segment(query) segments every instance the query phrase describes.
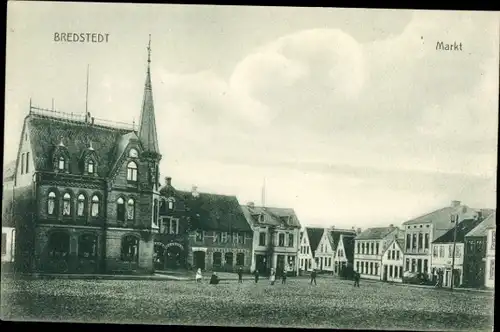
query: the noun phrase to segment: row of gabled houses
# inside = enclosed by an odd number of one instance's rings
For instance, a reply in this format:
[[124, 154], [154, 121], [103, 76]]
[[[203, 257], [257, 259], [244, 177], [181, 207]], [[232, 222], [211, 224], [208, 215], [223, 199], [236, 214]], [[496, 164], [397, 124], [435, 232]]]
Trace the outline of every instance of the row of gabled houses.
[[496, 212], [491, 209], [473, 209], [457, 201], [453, 201], [451, 205], [404, 222], [401, 227], [394, 226], [369, 228], [364, 230], [337, 230], [333, 228], [321, 228], [307, 227], [302, 231], [298, 270], [306, 271], [317, 270], [347, 276], [354, 271], [358, 272], [361, 278], [393, 282], [427, 281], [434, 284], [441, 275], [443, 287], [451, 287], [452, 279], [454, 287], [494, 287], [495, 264]]

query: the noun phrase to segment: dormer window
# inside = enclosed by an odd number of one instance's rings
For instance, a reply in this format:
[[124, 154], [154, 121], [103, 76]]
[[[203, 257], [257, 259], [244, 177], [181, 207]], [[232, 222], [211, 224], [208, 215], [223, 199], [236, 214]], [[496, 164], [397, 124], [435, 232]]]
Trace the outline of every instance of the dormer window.
[[174, 209], [174, 205], [175, 201], [173, 198], [168, 198], [167, 202], [167, 206], [168, 210], [172, 210]]
[[129, 181], [136, 182], [137, 180], [137, 164], [134, 162], [132, 161], [128, 163], [127, 168], [127, 180]]
[[95, 170], [95, 164], [93, 160], [89, 160], [87, 166], [87, 172], [90, 174], [94, 174]]
[[58, 169], [62, 171], [65, 170], [66, 161], [64, 157], [62, 156], [60, 156], [58, 162]]

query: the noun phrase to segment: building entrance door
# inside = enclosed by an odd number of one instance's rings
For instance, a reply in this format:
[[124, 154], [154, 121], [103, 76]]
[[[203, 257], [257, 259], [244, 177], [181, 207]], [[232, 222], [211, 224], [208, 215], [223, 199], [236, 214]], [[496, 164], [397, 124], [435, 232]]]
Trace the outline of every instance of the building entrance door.
[[386, 265], [384, 265], [383, 276], [383, 281], [387, 281], [388, 273], [388, 266]]
[[205, 270], [205, 257], [206, 255], [204, 251], [197, 251], [193, 252], [193, 264], [196, 271], [199, 267], [202, 271]]

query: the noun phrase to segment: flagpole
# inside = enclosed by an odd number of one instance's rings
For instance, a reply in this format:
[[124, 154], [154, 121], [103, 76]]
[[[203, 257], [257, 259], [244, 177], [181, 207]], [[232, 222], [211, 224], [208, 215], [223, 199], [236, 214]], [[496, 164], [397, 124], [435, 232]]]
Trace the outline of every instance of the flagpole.
[[86, 88], [86, 92], [85, 109], [85, 119], [87, 119], [88, 115], [88, 99], [89, 81], [89, 65], [88, 63], [87, 70], [87, 75]]

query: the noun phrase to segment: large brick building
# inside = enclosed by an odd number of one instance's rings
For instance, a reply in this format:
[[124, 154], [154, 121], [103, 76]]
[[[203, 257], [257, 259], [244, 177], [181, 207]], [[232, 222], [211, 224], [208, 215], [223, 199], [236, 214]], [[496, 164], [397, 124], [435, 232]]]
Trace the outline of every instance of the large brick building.
[[37, 108], [30, 105], [30, 110], [24, 121], [12, 185], [13, 196], [21, 195], [23, 208], [14, 213], [16, 232], [16, 260], [22, 270], [61, 272], [74, 272], [153, 271], [153, 234], [158, 228], [159, 176], [159, 163], [161, 159], [157, 138], [150, 70], [150, 58], [149, 51], [143, 102], [138, 130], [117, 125], [103, 125], [88, 113], [81, 117]]
[[253, 232], [245, 217], [236, 197], [209, 193], [200, 193], [195, 186], [191, 191], [176, 190], [168, 176], [165, 187], [161, 188], [160, 219], [160, 233], [155, 235], [155, 260], [157, 269], [180, 268], [200, 268], [204, 271], [210, 270], [232, 272], [241, 267], [248, 272], [252, 263], [252, 250]]

